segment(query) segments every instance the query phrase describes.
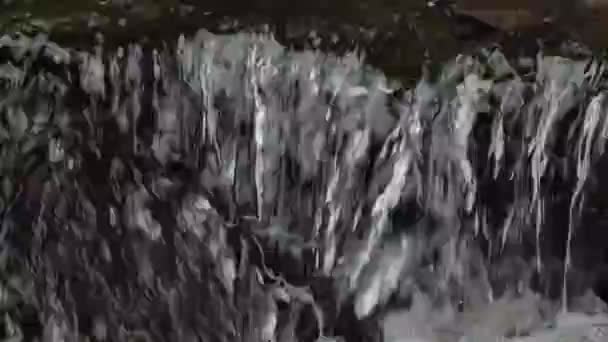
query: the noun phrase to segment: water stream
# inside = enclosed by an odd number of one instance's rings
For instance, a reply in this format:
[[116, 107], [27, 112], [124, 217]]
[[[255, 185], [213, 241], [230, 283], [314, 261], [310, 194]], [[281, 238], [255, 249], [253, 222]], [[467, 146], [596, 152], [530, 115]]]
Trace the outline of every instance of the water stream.
[[298, 51], [284, 47], [269, 34], [242, 33], [219, 35], [203, 30], [156, 47], [140, 42], [107, 49], [101, 36], [89, 51], [57, 45], [43, 36], [7, 35], [0, 37], [0, 183], [2, 308], [6, 341], [297, 341], [554, 341], [606, 341], [608, 330], [605, 231], [603, 170], [608, 166], [604, 157], [608, 129], [605, 61], [593, 58], [578, 60], [544, 54], [512, 59], [495, 48], [482, 48], [453, 58], [436, 71], [426, 68], [414, 86], [402, 84], [369, 65], [357, 52], [336, 55], [312, 49]]

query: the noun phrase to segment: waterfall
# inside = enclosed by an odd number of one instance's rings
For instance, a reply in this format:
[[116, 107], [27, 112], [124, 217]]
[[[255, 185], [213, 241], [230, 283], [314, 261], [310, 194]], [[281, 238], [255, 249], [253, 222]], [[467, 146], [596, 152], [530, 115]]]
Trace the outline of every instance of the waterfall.
[[[473, 341], [533, 334], [555, 334], [545, 329], [545, 322], [582, 329], [584, 335], [608, 321], [598, 314], [592, 324], [572, 312], [604, 309], [593, 275], [601, 266], [587, 260], [602, 248], [585, 246], [585, 239], [603, 239], [597, 212], [602, 200], [605, 141], [608, 137], [605, 64], [601, 59], [575, 60], [538, 53], [533, 61], [508, 58], [498, 49], [482, 49], [446, 62], [435, 76], [426, 72], [414, 87], [406, 87], [370, 66], [356, 53], [339, 56], [313, 50], [297, 51], [282, 47], [271, 35], [247, 33], [216, 35], [203, 30], [156, 47], [135, 43], [112, 50], [99, 45], [87, 52], [61, 47], [44, 37], [0, 37], [6, 62], [0, 65], [0, 162], [3, 257], [20, 276], [10, 276], [1, 284], [11, 295], [6, 311], [25, 305], [37, 311], [43, 341], [75, 340], [84, 334], [101, 340], [246, 341], [351, 341], [364, 332], [401, 329], [417, 329], [391, 341]], [[24, 336], [18, 322], [11, 321], [14, 336]]]

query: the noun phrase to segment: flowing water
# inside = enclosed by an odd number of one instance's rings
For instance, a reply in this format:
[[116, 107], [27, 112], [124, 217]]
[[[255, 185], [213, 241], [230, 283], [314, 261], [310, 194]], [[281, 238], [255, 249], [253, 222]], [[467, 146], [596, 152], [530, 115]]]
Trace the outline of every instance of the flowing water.
[[604, 197], [605, 144], [608, 137], [606, 63], [600, 58], [571, 59], [540, 53], [514, 59], [495, 48], [482, 48], [454, 57], [439, 68], [423, 67], [422, 77], [411, 85], [393, 79], [371, 65], [357, 52], [336, 55], [316, 49], [296, 50], [282, 46], [270, 33], [215, 34], [202, 30], [155, 45], [135, 42], [108, 48], [100, 35], [92, 49], [80, 49], [54, 43], [45, 36], [5, 35], [0, 38], [0, 114], [1, 305], [5, 341], [408, 341], [606, 341], [608, 334], [607, 288]]

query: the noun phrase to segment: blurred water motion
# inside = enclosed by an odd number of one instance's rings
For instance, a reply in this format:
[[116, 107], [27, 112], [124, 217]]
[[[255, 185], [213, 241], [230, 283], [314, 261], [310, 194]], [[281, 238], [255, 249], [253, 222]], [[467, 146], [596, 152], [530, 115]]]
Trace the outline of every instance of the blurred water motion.
[[355, 54], [334, 55], [314, 49], [293, 50], [280, 45], [270, 34], [239, 33], [220, 36], [202, 29], [193, 36], [182, 35], [160, 47], [137, 42], [109, 48], [101, 38], [87, 51], [53, 43], [44, 35], [2, 36], [0, 155], [3, 289], [6, 337], [13, 340], [76, 341], [86, 337], [101, 341], [379, 341], [484, 341], [523, 337], [589, 339], [596, 326], [606, 324], [605, 289], [600, 280], [607, 257], [603, 243], [603, 158], [607, 129], [604, 61], [592, 58], [577, 60], [538, 53], [527, 58], [510, 58], [497, 49], [483, 49], [451, 59], [435, 74], [427, 68], [413, 87], [396, 82]]

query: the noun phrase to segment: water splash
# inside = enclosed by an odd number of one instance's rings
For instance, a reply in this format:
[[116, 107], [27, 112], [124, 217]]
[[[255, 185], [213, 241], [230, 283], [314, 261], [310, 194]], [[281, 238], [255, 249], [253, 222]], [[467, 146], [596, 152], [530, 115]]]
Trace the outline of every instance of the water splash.
[[[556, 179], [568, 185], [568, 223], [563, 272], [562, 304], [567, 310], [569, 272], [573, 271], [573, 237], [585, 205], [586, 187], [603, 152], [606, 138], [604, 64], [599, 61], [576, 61], [538, 54], [535, 74], [525, 74], [497, 50], [457, 58], [444, 66], [438, 78], [423, 77], [414, 89], [396, 89], [381, 72], [368, 67], [356, 55], [334, 56], [315, 51], [291, 51], [267, 35], [241, 34], [219, 36], [201, 30], [193, 38], [179, 37], [174, 46], [154, 49], [134, 43], [110, 52], [98, 45], [93, 52], [63, 49], [41, 37], [37, 39], [2, 37], [0, 48], [7, 47], [12, 59], [0, 67], [0, 78], [7, 81], [2, 90], [0, 134], [3, 219], [21, 225], [24, 237], [14, 229], [8, 233], [13, 243], [26, 239], [31, 247], [23, 248], [36, 290], [28, 303], [40, 310], [47, 340], [87, 333], [73, 317], [84, 314], [85, 307], [107, 307], [108, 312], [95, 313], [96, 333], [117, 341], [144, 335], [153, 340], [213, 339], [235, 341], [328, 339], [347, 332], [335, 328], [350, 309], [360, 321], [386, 316], [393, 299], [415, 298], [412, 308], [431, 316], [441, 312], [436, 331], [449, 327], [451, 337], [488, 338], [536, 331], [547, 317], [525, 316], [545, 303], [529, 289], [533, 263], [538, 274], [545, 272], [544, 237], [547, 227]], [[512, 250], [520, 254], [522, 271], [502, 293], [495, 288], [495, 271]], [[510, 319], [488, 319], [501, 327], [488, 331], [475, 318], [484, 309]], [[299, 331], [295, 322], [309, 307], [315, 332]], [[499, 309], [504, 298], [512, 298], [513, 311]], [[30, 69], [33, 62], [42, 60], [54, 67]], [[326, 304], [321, 298], [323, 291], [337, 292]], [[311, 284], [324, 280], [332, 284], [320, 290]], [[526, 240], [533, 242], [532, 254], [525, 251]], [[475, 135], [483, 128], [490, 133], [483, 139]], [[83, 288], [99, 295], [81, 294]], [[245, 323], [241, 317], [259, 317]]]

